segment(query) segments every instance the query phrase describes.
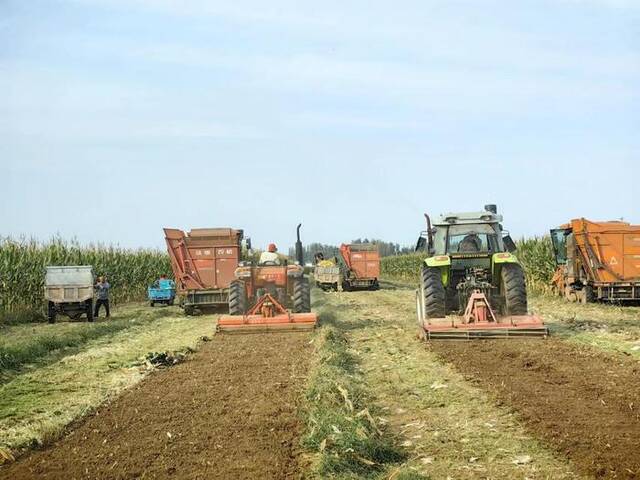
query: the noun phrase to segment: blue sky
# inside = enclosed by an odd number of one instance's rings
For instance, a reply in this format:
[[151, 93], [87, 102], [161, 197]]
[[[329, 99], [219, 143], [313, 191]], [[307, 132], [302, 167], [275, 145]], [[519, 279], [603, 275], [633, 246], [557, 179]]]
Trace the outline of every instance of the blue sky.
[[513, 236], [541, 234], [575, 216], [640, 222], [638, 184], [640, 173], [640, 2], [633, 0], [486, 0], [371, 2], [310, 2], [118, 0], [28, 1], [0, 0], [0, 175], [3, 180], [3, 200], [0, 204], [0, 235], [49, 237], [53, 234], [132, 247], [163, 247], [162, 227], [232, 226], [245, 229], [258, 247], [273, 240], [283, 248], [293, 242], [295, 223], [303, 222], [303, 240], [335, 243], [365, 236], [412, 244], [422, 226], [422, 213], [477, 209], [486, 203], [497, 203]]

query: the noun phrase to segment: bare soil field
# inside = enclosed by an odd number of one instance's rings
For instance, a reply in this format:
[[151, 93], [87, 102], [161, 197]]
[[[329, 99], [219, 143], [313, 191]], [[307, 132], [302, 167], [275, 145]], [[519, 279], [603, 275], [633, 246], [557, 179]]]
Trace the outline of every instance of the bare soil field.
[[297, 405], [306, 376], [310, 349], [309, 334], [288, 334], [252, 335], [216, 336], [185, 362], [154, 374], [90, 416], [63, 438], [44, 450], [35, 451], [0, 470], [0, 479], [82, 479], [177, 478], [186, 479], [269, 478], [299, 478], [298, 470], [300, 425]]
[[581, 471], [597, 478], [638, 478], [640, 474], [640, 365], [636, 360], [599, 352], [590, 347], [571, 344], [561, 340], [550, 339], [533, 343], [526, 340], [479, 342], [433, 343], [430, 347], [444, 360], [451, 363], [483, 389], [518, 412], [528, 429], [543, 438], [572, 460]]
[[[625, 479], [640, 478], [640, 364], [636, 346], [640, 344], [637, 311], [601, 305], [567, 306], [541, 296], [532, 301], [534, 310], [542, 313], [553, 333], [549, 339], [427, 343], [415, 339], [414, 289], [389, 282], [378, 292], [314, 292], [314, 307], [322, 318], [318, 332], [215, 336], [182, 363], [150, 374], [141, 373], [137, 358], [163, 337], [168, 348], [190, 343], [186, 337], [173, 345], [165, 340], [195, 328], [195, 324], [170, 317], [158, 319], [156, 336], [147, 336], [145, 325], [133, 338], [138, 339], [123, 352], [111, 351], [131, 337], [129, 330], [88, 342], [79, 352], [63, 358], [44, 356], [36, 366], [16, 370], [11, 380], [0, 388], [0, 416], [9, 428], [13, 418], [36, 425], [40, 410], [58, 390], [46, 419], [62, 410], [61, 399], [71, 402], [80, 390], [73, 382], [104, 384], [109, 370], [129, 372], [141, 381], [114, 392], [121, 394], [70, 426], [61, 439], [0, 468], [0, 479], [148, 479], [325, 478], [418, 480], [426, 478], [579, 480], [587, 478]], [[198, 336], [212, 331], [215, 317], [202, 318]], [[102, 362], [78, 377], [84, 361]], [[39, 394], [24, 400], [25, 385]], [[12, 398], [24, 406], [16, 413]], [[66, 368], [63, 376], [54, 376], [57, 370]]]

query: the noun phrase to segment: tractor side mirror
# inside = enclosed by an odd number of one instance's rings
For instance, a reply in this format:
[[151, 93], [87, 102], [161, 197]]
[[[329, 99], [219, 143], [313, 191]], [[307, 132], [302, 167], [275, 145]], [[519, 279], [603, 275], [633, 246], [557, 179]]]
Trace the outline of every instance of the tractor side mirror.
[[517, 247], [510, 235], [506, 235], [508, 236], [503, 237], [503, 242], [507, 251], [510, 252], [515, 252], [517, 249]]
[[421, 236], [420, 236], [417, 241], [416, 248], [415, 246], [415, 251], [418, 252], [425, 250], [426, 250], [427, 243], [427, 239], [425, 237]]

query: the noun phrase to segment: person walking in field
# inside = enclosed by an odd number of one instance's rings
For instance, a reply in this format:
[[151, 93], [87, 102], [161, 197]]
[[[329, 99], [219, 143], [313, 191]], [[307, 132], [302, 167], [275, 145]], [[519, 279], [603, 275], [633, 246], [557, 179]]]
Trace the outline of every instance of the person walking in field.
[[110, 318], [109, 299], [109, 293], [110, 285], [104, 276], [98, 277], [98, 281], [94, 287], [96, 291], [96, 300], [94, 312], [94, 318], [98, 318], [99, 314], [100, 307], [104, 306], [106, 313], [106, 318]]

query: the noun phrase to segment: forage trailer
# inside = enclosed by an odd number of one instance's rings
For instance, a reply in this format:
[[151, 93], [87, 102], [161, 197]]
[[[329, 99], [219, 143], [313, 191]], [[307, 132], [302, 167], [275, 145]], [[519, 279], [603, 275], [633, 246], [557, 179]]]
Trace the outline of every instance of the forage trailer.
[[595, 222], [580, 218], [551, 231], [551, 237], [554, 249], [557, 269], [552, 282], [557, 293], [572, 301], [578, 301], [585, 303], [596, 301], [606, 301], [626, 303], [640, 301], [640, 225], [633, 225], [621, 221]]
[[234, 278], [234, 273], [239, 264], [242, 250], [243, 231], [229, 228], [205, 228], [193, 229], [186, 233], [181, 230], [164, 228], [165, 237], [180, 300], [180, 304], [187, 315], [193, 314], [195, 310], [213, 307], [226, 307], [229, 302], [229, 287]]
[[361, 290], [377, 290], [379, 287], [380, 265], [380, 257], [377, 245], [371, 244], [342, 244], [340, 247], [340, 252], [342, 259], [342, 291]]

